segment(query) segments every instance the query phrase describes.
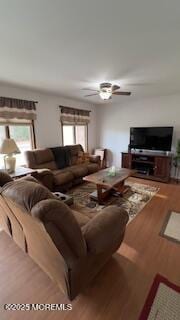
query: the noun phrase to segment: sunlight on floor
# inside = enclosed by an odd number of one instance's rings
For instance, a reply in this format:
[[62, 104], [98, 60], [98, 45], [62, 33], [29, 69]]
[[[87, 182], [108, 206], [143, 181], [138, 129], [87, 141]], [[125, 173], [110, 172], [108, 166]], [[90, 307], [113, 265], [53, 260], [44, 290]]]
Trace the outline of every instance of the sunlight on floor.
[[168, 197], [162, 194], [157, 193], [155, 196], [156, 197], [163, 199], [167, 199]]
[[139, 255], [139, 254], [136, 250], [125, 243], [124, 242], [121, 244], [120, 251], [121, 255], [122, 255], [127, 258], [129, 259], [127, 260], [134, 261], [132, 262], [136, 261]]

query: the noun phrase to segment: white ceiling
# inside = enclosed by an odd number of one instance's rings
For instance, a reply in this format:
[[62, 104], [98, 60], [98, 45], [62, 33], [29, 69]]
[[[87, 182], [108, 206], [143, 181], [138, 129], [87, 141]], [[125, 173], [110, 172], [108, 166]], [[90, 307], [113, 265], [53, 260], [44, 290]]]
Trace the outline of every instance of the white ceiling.
[[[0, 0], [0, 82], [7, 83], [55, 93], [60, 95], [82, 99], [85, 92], [80, 89], [88, 86], [96, 88], [99, 82], [110, 81], [121, 85], [123, 90], [132, 90], [132, 96], [149, 96], [171, 94], [180, 92], [180, 0], [174, 0], [48, 0]], [[86, 100], [96, 103], [100, 102], [99, 97], [93, 97]], [[113, 97], [113, 100], [130, 99], [129, 97]]]

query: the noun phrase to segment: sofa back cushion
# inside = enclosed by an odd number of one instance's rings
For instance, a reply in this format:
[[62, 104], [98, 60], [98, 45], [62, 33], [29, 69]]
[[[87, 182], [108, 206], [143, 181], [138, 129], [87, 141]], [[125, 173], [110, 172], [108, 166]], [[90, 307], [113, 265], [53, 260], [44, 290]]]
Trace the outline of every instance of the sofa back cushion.
[[75, 145], [69, 146], [68, 147], [70, 154], [70, 165], [74, 165], [78, 164], [79, 153], [84, 151], [81, 145], [79, 144]]
[[88, 163], [90, 162], [90, 158], [89, 153], [81, 151], [79, 152], [78, 153], [77, 163], [75, 164], [79, 164]]
[[41, 167], [53, 170], [57, 169], [57, 167], [55, 161], [54, 156], [52, 152], [49, 148], [45, 149], [41, 149], [34, 151], [34, 153], [35, 161], [40, 168], [41, 165]]
[[40, 169], [44, 168], [52, 170], [56, 170], [57, 168], [53, 153], [52, 152], [49, 148], [45, 148], [47, 149], [39, 149], [25, 152], [26, 159], [28, 167], [35, 169]]
[[29, 213], [34, 205], [40, 201], [46, 199], [55, 199], [55, 197], [47, 188], [40, 184], [36, 182], [20, 179], [20, 180], [13, 181], [8, 183], [2, 188], [1, 193], [3, 197], [6, 197], [13, 201], [24, 209]]

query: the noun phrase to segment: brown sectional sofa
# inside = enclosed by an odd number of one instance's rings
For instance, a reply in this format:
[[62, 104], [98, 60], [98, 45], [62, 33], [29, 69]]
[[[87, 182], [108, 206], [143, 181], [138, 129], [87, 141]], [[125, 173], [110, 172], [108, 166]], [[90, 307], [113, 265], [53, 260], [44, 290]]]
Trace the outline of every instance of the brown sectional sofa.
[[37, 169], [38, 173], [39, 179], [45, 186], [52, 190], [64, 191], [73, 185], [81, 182], [83, 177], [94, 172], [98, 171], [100, 167], [100, 158], [97, 156], [90, 156], [86, 159], [83, 159], [78, 156], [81, 154], [83, 157], [84, 152], [81, 145], [73, 145], [71, 146], [50, 148], [42, 149], [38, 149], [31, 151], [26, 151], [25, 155], [26, 157], [26, 162], [28, 167], [33, 169]]
[[104, 209], [91, 219], [83, 214], [73, 211], [66, 205], [59, 200], [45, 187], [32, 177], [27, 177], [14, 181], [7, 175], [1, 172], [0, 177], [1, 194], [0, 195], [0, 221], [1, 225], [4, 229], [20, 247], [25, 252], [38, 264], [71, 300], [73, 299], [86, 287], [112, 255], [119, 247], [123, 239], [128, 218], [128, 213], [119, 207], [111, 206]]

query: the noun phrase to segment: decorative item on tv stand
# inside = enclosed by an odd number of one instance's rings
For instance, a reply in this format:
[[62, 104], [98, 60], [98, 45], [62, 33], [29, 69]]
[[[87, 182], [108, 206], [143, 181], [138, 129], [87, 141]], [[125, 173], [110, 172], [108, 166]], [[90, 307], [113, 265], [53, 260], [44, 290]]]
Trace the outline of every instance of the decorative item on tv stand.
[[14, 154], [16, 154], [20, 153], [20, 151], [14, 139], [4, 139], [0, 147], [0, 153], [3, 154], [4, 154], [4, 162], [5, 170], [9, 173], [13, 173], [15, 170], [16, 163], [16, 159], [14, 156]]
[[144, 154], [142, 153], [149, 154], [155, 154], [162, 155], [171, 156], [174, 154], [170, 151], [155, 150], [141, 149], [132, 148], [128, 146], [128, 152], [131, 153], [136, 154], [137, 152], [137, 154], [141, 153]]

